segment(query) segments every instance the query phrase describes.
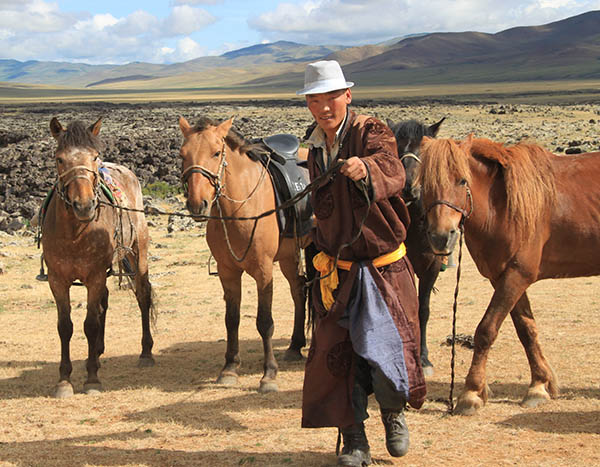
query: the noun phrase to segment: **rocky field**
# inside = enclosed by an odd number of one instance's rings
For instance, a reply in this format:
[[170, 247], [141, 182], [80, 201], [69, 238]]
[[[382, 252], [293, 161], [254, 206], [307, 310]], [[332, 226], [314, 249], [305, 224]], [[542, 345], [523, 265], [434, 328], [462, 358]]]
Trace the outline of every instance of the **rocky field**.
[[[279, 133], [289, 133], [302, 137], [312, 118], [301, 99], [293, 101], [228, 103], [220, 104], [186, 103], [118, 104], [103, 103], [3, 106], [0, 122], [0, 230], [12, 232], [22, 229], [37, 210], [42, 199], [55, 180], [53, 153], [55, 145], [49, 131], [49, 121], [56, 115], [65, 127], [71, 120], [79, 119], [90, 124], [103, 116], [102, 136], [106, 148], [101, 156], [103, 160], [121, 163], [133, 169], [145, 185], [160, 181], [175, 186], [179, 184], [179, 171], [178, 152], [182, 140], [177, 121], [181, 114], [193, 123], [202, 114], [219, 120], [235, 115], [235, 125], [248, 139]], [[533, 139], [555, 152], [591, 151], [600, 149], [600, 104], [556, 105], [448, 104], [415, 104], [405, 105], [373, 101], [356, 103], [355, 110], [396, 121], [412, 118], [431, 123], [447, 116], [439, 136], [461, 139], [472, 131], [475, 135], [511, 143], [524, 139]]]

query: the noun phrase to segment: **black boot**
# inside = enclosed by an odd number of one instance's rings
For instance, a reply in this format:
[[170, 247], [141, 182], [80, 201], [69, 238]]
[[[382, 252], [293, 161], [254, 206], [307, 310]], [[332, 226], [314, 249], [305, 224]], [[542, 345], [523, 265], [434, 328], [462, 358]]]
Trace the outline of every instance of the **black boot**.
[[337, 466], [356, 467], [363, 467], [371, 464], [371, 460], [370, 449], [364, 428], [364, 424], [360, 423], [341, 429], [343, 441], [343, 447], [341, 453], [338, 457]]
[[390, 455], [394, 457], [399, 457], [403, 456], [407, 453], [409, 446], [409, 434], [403, 410], [389, 410], [381, 409], [381, 415], [386, 434], [386, 446]]

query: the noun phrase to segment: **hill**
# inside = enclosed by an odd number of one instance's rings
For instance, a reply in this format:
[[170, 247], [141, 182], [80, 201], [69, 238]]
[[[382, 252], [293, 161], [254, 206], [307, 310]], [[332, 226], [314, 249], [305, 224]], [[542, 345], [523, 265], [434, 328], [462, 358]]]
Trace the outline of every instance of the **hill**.
[[381, 43], [356, 47], [347, 47], [331, 45], [313, 46], [285, 41], [255, 45], [216, 56], [202, 57], [186, 62], [164, 65], [135, 62], [124, 65], [93, 65], [74, 63], [0, 60], [0, 82], [30, 84], [40, 84], [63, 87], [105, 90], [129, 89], [148, 90], [205, 89], [296, 89], [302, 86], [305, 63], [325, 58], [338, 60], [344, 67], [348, 79], [371, 86], [384, 86], [525, 81], [588, 80], [600, 78], [600, 11], [591, 11], [580, 15], [540, 26], [518, 27], [492, 34], [473, 31], [448, 33], [427, 33], [395, 38]]

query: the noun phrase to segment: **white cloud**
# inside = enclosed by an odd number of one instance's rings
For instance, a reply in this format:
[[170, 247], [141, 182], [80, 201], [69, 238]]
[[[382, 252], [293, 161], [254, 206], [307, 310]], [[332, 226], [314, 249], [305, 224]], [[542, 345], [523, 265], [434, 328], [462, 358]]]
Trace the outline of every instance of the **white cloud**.
[[343, 44], [350, 45], [376, 42], [413, 33], [444, 31], [464, 31], [497, 32], [511, 27], [544, 24], [588, 11], [600, 8], [600, 0], [506, 0], [500, 4], [495, 0], [366, 0], [313, 0], [281, 3], [273, 10], [250, 19], [248, 25], [272, 41], [283, 39], [312, 44]]
[[0, 58], [11, 58], [19, 60], [44, 60], [77, 61], [88, 63], [124, 63], [135, 61], [168, 62], [186, 60], [202, 55], [205, 51], [189, 36], [217, 20], [202, 8], [186, 5], [173, 6], [168, 16], [160, 18], [142, 10], [136, 11], [124, 17], [116, 17], [110, 13], [94, 14], [68, 14], [60, 11], [57, 3], [41, 0], [0, 0]]

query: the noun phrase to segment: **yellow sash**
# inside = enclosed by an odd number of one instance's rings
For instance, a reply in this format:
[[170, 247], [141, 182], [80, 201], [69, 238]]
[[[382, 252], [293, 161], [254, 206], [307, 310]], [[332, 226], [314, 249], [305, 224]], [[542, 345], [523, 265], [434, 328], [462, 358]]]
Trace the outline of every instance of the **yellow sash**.
[[[337, 269], [334, 270], [334, 263], [335, 259], [323, 252], [319, 252], [313, 259], [313, 265], [320, 273], [321, 277], [331, 273], [328, 277], [320, 280], [320, 284], [322, 300], [324, 306], [328, 311], [334, 303], [333, 292], [337, 288], [339, 281]], [[404, 257], [406, 253], [406, 248], [403, 242], [396, 250], [378, 257], [371, 262], [376, 267], [382, 267], [393, 263]], [[351, 269], [353, 262], [345, 260], [338, 260], [337, 267], [347, 271]]]

